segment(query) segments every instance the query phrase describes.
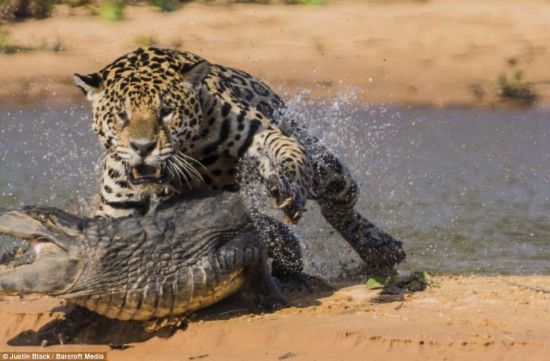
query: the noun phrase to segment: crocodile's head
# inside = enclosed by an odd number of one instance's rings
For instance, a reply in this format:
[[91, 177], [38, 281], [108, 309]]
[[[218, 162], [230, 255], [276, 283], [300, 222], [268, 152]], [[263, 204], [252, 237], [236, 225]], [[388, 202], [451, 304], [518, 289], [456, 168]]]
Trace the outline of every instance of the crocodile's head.
[[82, 219], [53, 208], [28, 207], [18, 210], [12, 210], [0, 209], [0, 239], [7, 240], [23, 240], [23, 246], [14, 251], [5, 253], [0, 259], [0, 294], [16, 294], [37, 293], [53, 295], [61, 294], [68, 289], [78, 280], [82, 267], [81, 249], [79, 239]]

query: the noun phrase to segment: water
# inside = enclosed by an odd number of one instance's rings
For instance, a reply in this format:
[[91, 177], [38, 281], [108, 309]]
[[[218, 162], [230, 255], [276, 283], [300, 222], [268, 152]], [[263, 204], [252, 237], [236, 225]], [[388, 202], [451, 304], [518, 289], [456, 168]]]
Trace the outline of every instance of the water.
[[0, 205], [4, 207], [38, 203], [61, 207], [91, 195], [97, 186], [99, 174], [96, 164], [101, 153], [101, 149], [91, 129], [91, 122], [88, 109], [80, 106], [64, 108], [0, 108]]
[[[429, 270], [450, 273], [496, 273], [517, 274], [550, 273], [550, 153], [550, 109], [508, 110], [433, 109], [377, 106], [352, 107], [345, 98], [322, 102], [309, 102], [299, 99], [291, 102], [291, 109], [347, 163], [360, 184], [361, 195], [358, 207], [371, 220], [405, 242], [408, 258], [404, 268]], [[91, 130], [88, 107], [72, 106], [64, 108], [0, 108], [0, 206], [18, 206], [23, 204], [38, 203], [63, 207], [79, 199], [90, 197], [96, 191], [99, 174], [95, 164], [102, 152]], [[342, 268], [352, 271], [361, 263], [349, 248], [322, 220], [314, 204], [309, 204], [307, 214], [296, 230], [303, 240], [308, 270], [329, 277], [337, 276]]]

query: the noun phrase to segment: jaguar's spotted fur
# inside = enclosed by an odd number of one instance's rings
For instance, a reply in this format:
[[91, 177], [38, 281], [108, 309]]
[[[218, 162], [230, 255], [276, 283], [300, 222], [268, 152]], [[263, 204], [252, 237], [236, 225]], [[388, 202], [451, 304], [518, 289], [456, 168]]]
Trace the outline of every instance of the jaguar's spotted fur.
[[380, 230], [353, 209], [358, 195], [357, 185], [344, 165], [314, 137], [309, 135], [285, 114], [285, 103], [266, 84], [242, 71], [211, 63], [192, 53], [165, 49], [150, 48], [136, 50], [119, 58], [98, 72], [87, 75], [75, 75], [75, 82], [84, 92], [93, 105], [94, 129], [106, 149], [99, 216], [121, 217], [148, 211], [153, 199], [168, 197], [174, 192], [202, 187], [221, 188], [235, 190], [239, 188], [238, 169], [255, 172], [264, 180], [271, 195], [290, 221], [299, 221], [307, 198], [317, 200], [324, 216], [343, 236], [370, 266], [375, 268], [392, 266], [405, 258], [401, 243]]

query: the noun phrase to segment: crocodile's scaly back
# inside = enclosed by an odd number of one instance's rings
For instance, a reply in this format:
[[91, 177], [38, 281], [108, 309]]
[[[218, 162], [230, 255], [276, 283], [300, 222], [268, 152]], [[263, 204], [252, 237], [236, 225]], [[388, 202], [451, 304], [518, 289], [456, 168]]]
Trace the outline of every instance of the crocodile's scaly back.
[[208, 306], [232, 294], [243, 286], [245, 279], [245, 267], [258, 262], [262, 257], [262, 249], [253, 230], [230, 230], [227, 234], [220, 229], [207, 231], [203, 229], [185, 235], [185, 240], [177, 236], [168, 228], [168, 237], [160, 241], [145, 237], [136, 243], [129, 243], [124, 240], [113, 241], [101, 261], [100, 271], [92, 268], [83, 275], [83, 280], [68, 294], [63, 296], [71, 301], [108, 317], [124, 320], [144, 320], [178, 315]]

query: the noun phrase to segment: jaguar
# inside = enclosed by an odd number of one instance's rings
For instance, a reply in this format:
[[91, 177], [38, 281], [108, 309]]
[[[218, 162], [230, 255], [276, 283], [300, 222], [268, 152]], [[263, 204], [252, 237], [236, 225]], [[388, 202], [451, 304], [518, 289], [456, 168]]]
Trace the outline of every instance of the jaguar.
[[[178, 194], [197, 189], [219, 189], [238, 191], [252, 178], [261, 180], [277, 208], [281, 209], [287, 222], [296, 223], [301, 217], [308, 199], [315, 200], [319, 205], [323, 216], [356, 251], [372, 270], [391, 269], [405, 258], [402, 242], [377, 227], [354, 208], [359, 194], [358, 187], [349, 170], [318, 138], [312, 135], [292, 117], [283, 100], [268, 85], [244, 71], [213, 63], [191, 52], [150, 47], [137, 49], [120, 57], [97, 72], [86, 74], [74, 74], [74, 81], [91, 103], [93, 114], [93, 128], [105, 150], [97, 216], [116, 218], [149, 213], [159, 202]], [[283, 223], [270, 223], [289, 231]]]

